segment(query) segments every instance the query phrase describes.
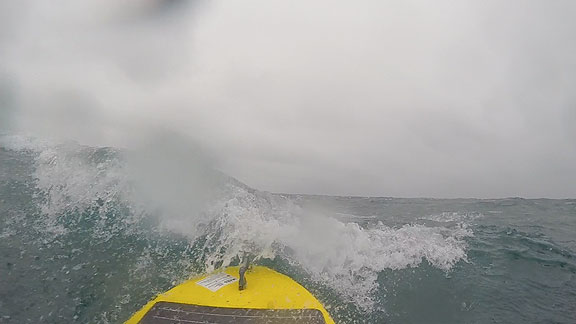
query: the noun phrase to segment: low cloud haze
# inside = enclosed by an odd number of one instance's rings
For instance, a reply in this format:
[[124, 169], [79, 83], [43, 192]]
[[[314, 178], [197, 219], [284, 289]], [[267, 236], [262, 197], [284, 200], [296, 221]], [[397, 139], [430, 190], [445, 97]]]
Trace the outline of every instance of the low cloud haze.
[[267, 191], [324, 194], [416, 197], [576, 197], [576, 1], [447, 1], [398, 1], [256, 0], [236, 1], [134, 0], [125, 1], [99, 0], [73, 1], [24, 0], [0, 3], [0, 132], [15, 132], [75, 140], [92, 145], [130, 146], [155, 128], [183, 134], [207, 150], [216, 159], [215, 166], [254, 187]]

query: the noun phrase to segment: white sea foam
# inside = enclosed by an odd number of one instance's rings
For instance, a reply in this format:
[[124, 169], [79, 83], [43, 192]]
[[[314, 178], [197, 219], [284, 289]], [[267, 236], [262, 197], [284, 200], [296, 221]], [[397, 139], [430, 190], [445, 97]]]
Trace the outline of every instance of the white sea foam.
[[[417, 266], [425, 261], [439, 269], [448, 271], [458, 262], [466, 259], [466, 239], [472, 235], [465, 222], [480, 216], [445, 213], [429, 217], [438, 222], [459, 222], [446, 227], [409, 224], [399, 227], [390, 227], [378, 222], [366, 228], [353, 221], [343, 222], [337, 215], [321, 214], [304, 209], [286, 197], [253, 190], [231, 179], [223, 184], [201, 212], [181, 213], [186, 208], [163, 208], [174, 200], [162, 201], [166, 195], [140, 197], [132, 185], [139, 182], [129, 178], [130, 168], [115, 157], [94, 158], [97, 150], [76, 145], [38, 145], [15, 141], [11, 149], [37, 149], [35, 176], [38, 188], [46, 197], [42, 210], [51, 223], [51, 230], [58, 235], [58, 215], [73, 210], [82, 210], [99, 202], [106, 209], [111, 201], [128, 203], [133, 213], [122, 220], [127, 227], [147, 213], [157, 213], [160, 226], [163, 230], [187, 236], [191, 244], [200, 236], [205, 235], [206, 265], [207, 271], [230, 262], [247, 251], [258, 257], [271, 257], [279, 255], [307, 271], [312, 278], [326, 285], [362, 308], [369, 309], [373, 306], [372, 293], [377, 287], [378, 272], [387, 269], [397, 270]], [[94, 229], [94, 235], [101, 240], [109, 240], [116, 233]], [[142, 259], [135, 271], [145, 269], [146, 255]]]
[[448, 272], [458, 261], [466, 259], [466, 245], [465, 238], [473, 234], [464, 224], [448, 228], [442, 227], [428, 227], [420, 225], [405, 225], [399, 228], [391, 228], [381, 223], [369, 228], [364, 228], [353, 222], [345, 223], [326, 215], [313, 214], [294, 205], [289, 201], [278, 201], [278, 197], [258, 192], [251, 193], [242, 188], [235, 188], [235, 196], [221, 207], [219, 225], [227, 229], [219, 242], [229, 247], [239, 247], [230, 249], [231, 254], [226, 256], [227, 260], [243, 250], [250, 249], [254, 253], [280, 253], [302, 267], [314, 278], [326, 284], [361, 307], [369, 310], [374, 305], [370, 295], [377, 286], [376, 281], [379, 272], [386, 269], [394, 270], [417, 266], [426, 260], [433, 266]]
[[447, 222], [468, 223], [485, 216], [481, 213], [475, 212], [442, 212], [442, 213], [430, 215], [426, 217], [421, 218], [421, 219], [447, 223]]

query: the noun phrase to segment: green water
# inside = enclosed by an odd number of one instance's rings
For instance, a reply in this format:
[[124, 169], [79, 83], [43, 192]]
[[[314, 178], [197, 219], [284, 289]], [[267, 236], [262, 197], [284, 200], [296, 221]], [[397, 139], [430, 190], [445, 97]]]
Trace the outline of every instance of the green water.
[[[576, 323], [576, 200], [530, 200], [515, 198], [491, 200], [459, 199], [451, 200], [273, 195], [259, 192], [232, 181], [220, 185], [225, 186], [210, 212], [173, 217], [167, 222], [162, 210], [152, 210], [125, 195], [132, 182], [124, 182], [116, 150], [5, 143], [0, 147], [0, 323], [121, 323], [152, 297], [194, 274], [219, 265], [237, 262], [234, 248], [239, 245], [262, 256], [257, 262], [292, 276], [319, 297], [328, 306], [337, 323]], [[182, 224], [197, 229], [192, 235]]]

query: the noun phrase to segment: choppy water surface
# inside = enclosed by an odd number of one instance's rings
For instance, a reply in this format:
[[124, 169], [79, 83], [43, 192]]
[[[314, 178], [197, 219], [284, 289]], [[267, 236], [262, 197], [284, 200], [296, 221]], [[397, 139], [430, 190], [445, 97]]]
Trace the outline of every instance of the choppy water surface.
[[1, 137], [0, 145], [0, 323], [121, 323], [155, 295], [195, 274], [237, 262], [237, 256], [249, 252], [259, 257], [257, 263], [267, 265], [293, 277], [313, 292], [326, 304], [337, 323], [576, 323], [576, 200], [530, 200], [515, 198], [490, 200], [460, 199], [450, 200], [276, 195], [257, 191], [208, 168], [191, 153], [173, 156], [167, 152], [123, 152], [115, 149], [85, 147], [70, 143], [57, 145], [19, 137]]

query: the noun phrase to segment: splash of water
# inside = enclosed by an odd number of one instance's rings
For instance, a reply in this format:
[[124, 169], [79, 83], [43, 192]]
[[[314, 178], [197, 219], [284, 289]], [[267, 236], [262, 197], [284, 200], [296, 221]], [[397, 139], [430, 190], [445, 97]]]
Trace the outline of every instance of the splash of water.
[[[204, 271], [231, 264], [242, 254], [248, 252], [259, 258], [281, 257], [304, 270], [315, 280], [331, 288], [344, 298], [367, 310], [374, 308], [373, 292], [377, 287], [378, 273], [386, 269], [394, 270], [415, 267], [426, 262], [439, 269], [449, 272], [458, 261], [466, 260], [466, 238], [473, 234], [463, 221], [446, 227], [411, 224], [391, 228], [379, 221], [366, 227], [352, 221], [345, 222], [338, 219], [338, 215], [324, 214], [301, 207], [288, 197], [259, 191], [248, 187], [233, 179], [210, 170], [194, 171], [191, 176], [185, 176], [191, 166], [198, 167], [198, 163], [183, 161], [171, 165], [173, 175], [181, 175], [188, 182], [198, 179], [198, 184], [178, 183], [178, 177], [166, 176], [166, 181], [155, 182], [161, 187], [150, 191], [150, 181], [143, 181], [141, 177], [162, 178], [147, 172], [133, 172], [134, 164], [117, 150], [85, 147], [70, 143], [57, 145], [26, 140], [21, 138], [3, 139], [3, 147], [14, 150], [26, 150], [34, 152], [36, 186], [42, 199], [41, 208], [47, 231], [56, 236], [65, 233], [66, 215], [99, 206], [100, 212], [92, 233], [97, 240], [108, 240], [118, 233], [103, 225], [109, 221], [107, 210], [114, 208], [119, 204], [124, 205], [128, 211], [112, 228], [132, 230], [140, 223], [154, 220], [155, 230], [174, 234], [185, 238], [190, 246], [199, 246], [202, 254], [197, 257], [204, 262]], [[202, 204], [196, 199], [184, 199], [199, 193], [202, 188], [211, 194], [202, 196]], [[146, 268], [147, 257], [143, 256], [134, 271]], [[196, 176], [208, 174], [218, 181], [205, 181]], [[449, 215], [449, 221], [459, 220], [455, 215]]]

